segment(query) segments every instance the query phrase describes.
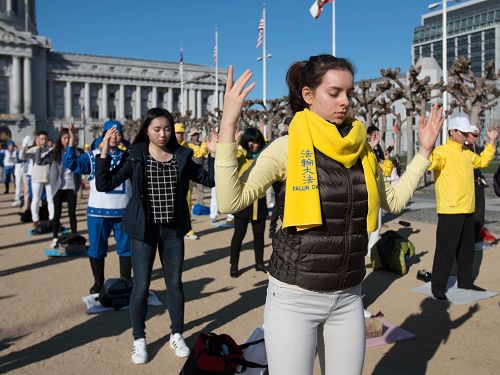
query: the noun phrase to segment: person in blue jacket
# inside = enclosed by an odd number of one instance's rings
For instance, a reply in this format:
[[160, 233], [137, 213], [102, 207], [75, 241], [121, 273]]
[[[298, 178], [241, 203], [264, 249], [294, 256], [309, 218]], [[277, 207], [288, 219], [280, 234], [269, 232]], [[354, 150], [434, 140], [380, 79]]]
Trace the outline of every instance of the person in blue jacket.
[[[95, 176], [95, 163], [96, 155], [101, 154], [100, 145], [95, 149], [77, 156], [76, 139], [73, 125], [69, 127], [70, 139], [64, 158], [64, 165], [73, 172], [88, 175], [90, 190], [87, 212], [87, 223], [90, 247], [88, 253], [95, 284], [90, 289], [90, 293], [99, 293], [104, 283], [104, 276], [105, 260], [108, 249], [108, 239], [113, 229], [120, 263], [120, 276], [131, 279], [131, 254], [128, 235], [120, 229], [120, 224], [131, 195], [131, 188], [130, 181], [124, 181], [111, 191], [107, 192], [100, 192], [96, 189]], [[123, 128], [121, 123], [115, 120], [108, 120], [103, 125], [103, 138], [110, 129], [115, 129], [112, 136], [109, 140], [111, 163], [110, 169], [116, 168], [127, 149], [123, 140]]]

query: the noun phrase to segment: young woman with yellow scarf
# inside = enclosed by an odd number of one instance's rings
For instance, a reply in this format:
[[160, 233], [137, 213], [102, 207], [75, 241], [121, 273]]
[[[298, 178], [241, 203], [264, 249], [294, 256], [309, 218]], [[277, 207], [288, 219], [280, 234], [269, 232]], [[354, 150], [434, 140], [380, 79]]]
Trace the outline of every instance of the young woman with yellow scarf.
[[379, 206], [393, 213], [404, 208], [430, 163], [428, 157], [433, 148], [444, 120], [442, 110], [434, 106], [428, 119], [422, 117], [419, 123], [419, 139], [421, 148], [398, 183], [393, 187], [384, 179], [372, 149], [367, 143], [366, 129], [362, 123], [347, 116], [354, 84], [354, 69], [349, 61], [329, 55], [319, 55], [294, 64], [288, 69], [289, 104], [294, 116], [289, 129], [289, 135], [277, 139], [261, 153], [251, 169], [238, 177], [234, 135], [243, 102], [256, 83], [246, 86], [252, 75], [248, 69], [233, 84], [233, 67], [229, 68], [221, 127], [216, 154], [216, 184], [218, 205], [221, 212], [237, 212], [264, 195], [274, 181], [284, 181], [284, 186], [277, 198], [282, 224], [273, 241], [273, 250], [268, 269], [270, 277], [264, 315], [264, 331], [270, 373], [274, 375], [312, 375], [315, 356], [318, 352], [322, 374], [361, 374], [363, 366], [365, 346], [364, 318], [360, 284], [365, 275], [365, 259], [369, 233], [377, 228]]

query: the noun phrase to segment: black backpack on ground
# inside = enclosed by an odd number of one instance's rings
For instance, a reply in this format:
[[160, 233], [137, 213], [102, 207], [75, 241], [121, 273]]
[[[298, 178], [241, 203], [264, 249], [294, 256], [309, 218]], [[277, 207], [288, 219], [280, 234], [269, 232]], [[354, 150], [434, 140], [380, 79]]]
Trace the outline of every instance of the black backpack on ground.
[[[32, 222], [32, 219], [31, 210], [29, 206], [25, 211], [20, 213], [20, 218], [21, 222], [26, 223]], [[49, 219], [49, 215], [48, 208], [46, 202], [43, 202], [41, 208], [40, 206], [39, 214], [40, 220], [47, 220]]]
[[69, 254], [80, 254], [86, 252], [87, 249], [86, 244], [86, 240], [83, 236], [76, 234], [67, 234], [59, 236], [57, 243], [57, 248], [59, 252], [63, 252]]
[[124, 278], [112, 278], [105, 281], [104, 285], [99, 294], [98, 300], [102, 305], [107, 307], [111, 307], [117, 310], [130, 304], [130, 299], [133, 285], [132, 280]]
[[52, 221], [50, 220], [41, 220], [37, 226], [35, 227], [37, 228], [32, 229], [31, 233], [34, 235], [39, 235], [48, 233], [52, 232]]

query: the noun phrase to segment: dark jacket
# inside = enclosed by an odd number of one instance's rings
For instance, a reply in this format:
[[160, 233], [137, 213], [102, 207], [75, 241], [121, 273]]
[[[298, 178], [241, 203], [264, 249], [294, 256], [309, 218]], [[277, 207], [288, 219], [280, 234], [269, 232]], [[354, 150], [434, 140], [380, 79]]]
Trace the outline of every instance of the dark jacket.
[[[346, 289], [360, 284], [365, 275], [365, 255], [367, 251], [368, 239], [366, 227], [366, 220], [368, 209], [368, 196], [362, 164], [360, 159], [349, 169], [315, 149], [323, 225], [308, 230], [297, 232], [295, 227], [280, 229], [273, 240], [273, 250], [269, 267], [270, 274], [280, 281], [313, 291], [328, 292]], [[285, 182], [277, 199], [280, 217], [284, 218]]]
[[[119, 165], [114, 170], [109, 170], [111, 161], [109, 157], [105, 159], [96, 156], [96, 190], [104, 192], [111, 191], [130, 177], [132, 188], [132, 196], [126, 208], [121, 224], [121, 229], [131, 237], [144, 242], [146, 233], [146, 217], [145, 208], [147, 204], [147, 189], [146, 160], [148, 152], [148, 142], [142, 142], [131, 146], [129, 150], [123, 155]], [[201, 166], [193, 162], [192, 157], [193, 153], [191, 149], [180, 146], [174, 152], [178, 165], [178, 173], [176, 195], [174, 210], [174, 222], [177, 229], [177, 236], [181, 239], [191, 228], [191, 222], [187, 199], [187, 193], [189, 189], [189, 180], [211, 187], [215, 187], [214, 174], [214, 158], [208, 157], [208, 172]]]

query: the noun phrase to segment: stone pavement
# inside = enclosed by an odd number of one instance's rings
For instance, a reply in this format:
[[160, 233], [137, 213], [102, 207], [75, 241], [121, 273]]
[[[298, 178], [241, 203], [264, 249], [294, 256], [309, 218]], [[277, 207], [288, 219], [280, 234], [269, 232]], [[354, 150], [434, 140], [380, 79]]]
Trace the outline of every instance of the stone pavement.
[[[87, 316], [81, 299], [91, 285], [90, 267], [86, 258], [45, 258], [42, 250], [50, 244], [50, 235], [28, 237], [26, 233], [31, 224], [19, 224], [18, 208], [10, 207], [12, 195], [0, 195], [0, 373], [19, 374], [178, 374], [184, 361], [175, 357], [168, 345], [169, 317], [165, 307], [167, 302], [159, 261], [155, 261], [151, 289], [157, 293], [164, 306], [150, 308], [146, 324], [151, 362], [142, 366], [135, 366], [129, 361], [132, 340], [128, 311], [122, 311]], [[363, 374], [497, 374], [500, 367], [498, 352], [498, 319], [499, 297], [481, 301], [477, 305], [449, 305], [409, 291], [422, 283], [416, 277], [417, 269], [431, 268], [434, 249], [435, 226], [432, 221], [436, 215], [432, 207], [432, 197], [424, 189], [416, 194], [409, 210], [396, 217], [387, 217], [385, 230], [392, 229], [410, 237], [417, 247], [416, 262], [404, 278], [382, 271], [372, 272], [367, 258], [368, 273], [363, 284], [364, 303], [371, 312], [383, 311], [386, 320], [418, 335], [414, 340], [367, 349]], [[213, 227], [207, 217], [195, 217], [193, 226], [202, 237], [197, 241], [186, 241], [186, 253], [183, 278], [186, 296], [185, 333], [188, 344], [193, 345], [197, 333], [211, 331], [231, 334], [237, 342], [243, 343], [255, 327], [261, 326], [267, 285], [267, 276], [254, 270], [251, 229], [245, 238], [240, 263], [242, 274], [238, 279], [229, 278], [229, 246], [232, 230]], [[477, 283], [490, 290], [499, 290], [500, 246], [480, 252], [482, 263]], [[118, 275], [118, 263], [112, 239], [110, 253], [106, 260], [106, 277]], [[85, 200], [78, 203], [79, 231], [86, 236]], [[498, 222], [495, 209], [487, 210], [489, 220]], [[271, 255], [270, 241], [266, 236], [265, 259]], [[410, 221], [411, 227], [401, 227], [398, 220]], [[492, 199], [487, 206], [495, 208], [496, 203]], [[320, 374], [317, 365], [313, 374]], [[67, 217], [62, 222], [67, 225]]]

